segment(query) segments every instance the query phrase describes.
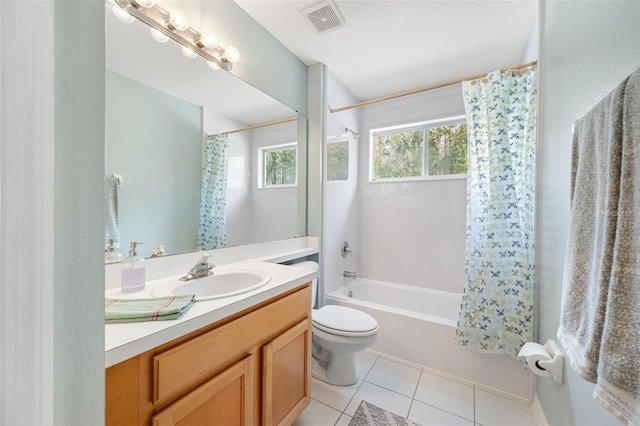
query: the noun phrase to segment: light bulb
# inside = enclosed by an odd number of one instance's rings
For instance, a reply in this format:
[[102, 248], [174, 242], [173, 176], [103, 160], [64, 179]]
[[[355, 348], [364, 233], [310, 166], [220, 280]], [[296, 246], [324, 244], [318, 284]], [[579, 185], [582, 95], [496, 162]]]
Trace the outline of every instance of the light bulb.
[[238, 61], [240, 57], [240, 56], [239, 52], [237, 48], [233, 46], [228, 46], [225, 50], [224, 56], [226, 60], [232, 63], [234, 63]]
[[170, 12], [170, 15], [168, 25], [170, 29], [182, 31], [186, 30], [189, 26], [188, 18], [186, 14], [179, 10], [175, 9]]
[[186, 58], [192, 59], [196, 57], [198, 55], [192, 49], [182, 46], [182, 52]]
[[155, 40], [160, 43], [164, 43], [168, 41], [169, 37], [160, 31], [154, 28], [150, 28], [150, 31], [151, 35], [154, 39]]
[[200, 36], [196, 42], [197, 45], [202, 48], [206, 47], [207, 48], [214, 48], [216, 45], [216, 37], [212, 34], [204, 34]]
[[150, 8], [154, 6], [156, 2], [155, 0], [133, 0], [133, 3], [139, 7]]
[[215, 71], [217, 71], [221, 69], [222, 68], [215, 63], [211, 61], [207, 61], [207, 66], [208, 64], [209, 68]]
[[136, 19], [132, 16], [128, 12], [117, 5], [113, 5], [113, 11], [116, 17], [121, 21], [125, 23], [131, 23]]

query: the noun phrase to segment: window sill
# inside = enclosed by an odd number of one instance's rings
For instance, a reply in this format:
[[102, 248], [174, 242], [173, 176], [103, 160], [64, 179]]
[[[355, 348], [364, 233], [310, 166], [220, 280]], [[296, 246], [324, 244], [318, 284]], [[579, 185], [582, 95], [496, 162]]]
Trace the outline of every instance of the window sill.
[[433, 182], [439, 181], [462, 180], [466, 180], [468, 175], [464, 174], [465, 175], [445, 175], [424, 177], [406, 178], [397, 178], [385, 179], [373, 180], [369, 179], [368, 183], [373, 184], [398, 183], [410, 183]]

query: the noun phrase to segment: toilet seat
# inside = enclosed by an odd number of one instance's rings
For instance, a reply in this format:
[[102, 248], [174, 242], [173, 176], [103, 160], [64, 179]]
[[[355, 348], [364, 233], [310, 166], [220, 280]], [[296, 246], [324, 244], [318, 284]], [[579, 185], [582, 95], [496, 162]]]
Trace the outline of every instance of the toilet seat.
[[334, 335], [354, 337], [363, 337], [372, 335], [377, 333], [378, 329], [378, 323], [373, 317], [361, 311], [343, 306], [333, 305], [327, 305], [319, 309], [312, 311], [312, 325], [318, 329]]

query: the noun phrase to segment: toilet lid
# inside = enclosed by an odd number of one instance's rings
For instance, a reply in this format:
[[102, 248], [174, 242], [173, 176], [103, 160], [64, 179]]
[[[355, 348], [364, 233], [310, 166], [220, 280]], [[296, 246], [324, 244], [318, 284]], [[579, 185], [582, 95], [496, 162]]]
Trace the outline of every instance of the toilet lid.
[[312, 311], [312, 318], [314, 326], [329, 333], [340, 335], [371, 335], [378, 331], [378, 322], [370, 315], [358, 310], [342, 306], [334, 305], [327, 305], [319, 309]]

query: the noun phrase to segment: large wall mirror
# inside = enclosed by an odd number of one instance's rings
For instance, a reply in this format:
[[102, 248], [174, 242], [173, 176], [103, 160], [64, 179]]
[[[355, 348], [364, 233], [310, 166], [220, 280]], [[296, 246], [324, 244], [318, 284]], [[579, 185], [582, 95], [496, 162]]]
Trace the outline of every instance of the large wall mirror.
[[[272, 241], [306, 235], [306, 199], [306, 118], [228, 72], [211, 70], [203, 58], [187, 58], [178, 44], [171, 40], [161, 44], [153, 39], [147, 26], [137, 21], [126, 24], [117, 19], [107, 2], [106, 21], [106, 172], [108, 185], [117, 176], [122, 184], [108, 191], [105, 206], [109, 216], [117, 203], [119, 252], [126, 257], [130, 240], [143, 241], [138, 253], [146, 257], [152, 255], [155, 247], [162, 245], [167, 254]], [[277, 121], [285, 123], [245, 131], [233, 132], [239, 129]], [[202, 235], [203, 193], [207, 212], [206, 237]]]

